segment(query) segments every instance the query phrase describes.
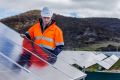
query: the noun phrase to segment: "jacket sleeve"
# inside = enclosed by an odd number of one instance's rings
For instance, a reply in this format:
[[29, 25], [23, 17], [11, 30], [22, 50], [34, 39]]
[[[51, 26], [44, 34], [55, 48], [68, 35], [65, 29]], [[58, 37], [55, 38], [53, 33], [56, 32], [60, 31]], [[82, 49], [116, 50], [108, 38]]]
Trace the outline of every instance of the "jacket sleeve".
[[32, 39], [34, 39], [34, 27], [31, 27], [25, 34], [27, 38], [31, 40]]
[[59, 45], [61, 46], [57, 46], [54, 50], [53, 52], [56, 56], [57, 55], [62, 51], [64, 46], [63, 45]]
[[25, 34], [27, 38], [31, 40], [31, 38], [28, 32], [25, 33]]
[[56, 56], [57, 55], [63, 50], [64, 44], [63, 33], [61, 29], [59, 28], [58, 28], [55, 33], [55, 41], [56, 47], [53, 52]]

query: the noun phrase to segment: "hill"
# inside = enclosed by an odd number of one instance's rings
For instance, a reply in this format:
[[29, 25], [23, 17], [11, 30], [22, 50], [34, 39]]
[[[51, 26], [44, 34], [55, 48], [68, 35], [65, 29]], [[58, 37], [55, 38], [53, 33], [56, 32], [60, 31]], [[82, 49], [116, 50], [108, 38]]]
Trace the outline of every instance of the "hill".
[[[78, 49], [82, 47], [86, 47], [92, 45], [90, 44], [95, 44], [100, 42], [111, 41], [116, 42], [120, 42], [120, 19], [116, 18], [97, 18], [99, 17], [93, 18], [80, 18], [66, 17], [58, 14], [54, 14], [53, 18], [56, 20], [57, 24], [63, 31], [64, 35], [65, 45], [64, 49], [70, 50], [74, 50]], [[9, 26], [20, 33], [24, 33], [29, 28], [37, 22], [40, 16], [40, 11], [38, 10], [32, 10], [30, 11], [6, 18], [0, 20], [3, 23]]]

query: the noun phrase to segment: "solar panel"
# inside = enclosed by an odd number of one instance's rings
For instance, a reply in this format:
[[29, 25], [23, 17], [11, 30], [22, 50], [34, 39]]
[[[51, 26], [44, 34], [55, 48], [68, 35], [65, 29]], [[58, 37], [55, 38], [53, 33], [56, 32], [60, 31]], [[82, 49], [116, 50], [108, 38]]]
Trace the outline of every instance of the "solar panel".
[[106, 69], [110, 69], [119, 59], [117, 56], [113, 55], [103, 60], [98, 62], [98, 64], [105, 68]]
[[[12, 64], [17, 64], [16, 62], [12, 60], [8, 57], [2, 53], [0, 51], [0, 80], [8, 80], [6, 79], [13, 80], [17, 80], [15, 79], [19, 80], [23, 79], [23, 80], [28, 78], [29, 74], [30, 71], [27, 69], [19, 65], [20, 64], [16, 65], [20, 68], [24, 69], [21, 74], [19, 73], [17, 73], [15, 72], [19, 70], [15, 69], [17, 70], [13, 70], [11, 67]], [[36, 79], [36, 78], [35, 77], [35, 79]]]
[[120, 52], [118, 51], [114, 52], [101, 52], [104, 54], [110, 56], [114, 54], [115, 55], [120, 58]]
[[73, 55], [74, 55], [74, 52], [72, 51], [62, 51], [58, 56], [58, 58], [60, 58], [64, 60], [68, 63], [70, 64], [74, 64], [75, 63]]
[[102, 53], [100, 53], [95, 56], [97, 56], [97, 60], [100, 61], [108, 57]]
[[79, 70], [71, 66], [64, 61], [62, 61], [62, 60], [58, 58], [57, 62], [54, 64], [54, 68], [55, 67], [62, 71], [69, 76], [74, 80], [78, 80], [77, 79], [79, 80], [87, 76], [86, 75], [86, 74]]
[[[7, 61], [9, 61], [10, 65], [11, 68], [11, 65], [15, 64], [17, 64], [13, 62], [17, 59], [18, 59], [19, 55], [23, 52], [28, 52], [30, 53], [41, 60], [41, 65], [42, 65], [41, 67], [35, 66], [37, 65], [32, 65], [29, 69], [31, 73], [28, 74], [30, 75], [26, 78], [29, 78], [29, 80], [32, 80], [32, 77], [34, 80], [33, 76], [34, 77], [41, 80], [41, 79], [44, 80], [72, 80], [80, 78], [78, 79], [80, 79], [86, 76], [86, 74], [80, 71], [66, 63], [60, 59], [58, 59], [56, 63], [53, 65], [49, 64], [45, 59], [40, 57], [41, 56], [36, 55], [33, 49], [32, 50], [28, 49], [27, 49], [24, 47], [22, 47], [23, 40], [19, 35], [19, 34], [7, 27], [1, 23], [0, 24], [0, 44], [1, 42], [0, 47], [0, 53], [3, 54], [3, 55], [8, 57]], [[23, 68], [21, 66], [17, 65], [18, 67], [22, 68], [22, 71], [24, 73], [25, 73], [27, 69], [26, 68], [28, 67]], [[5, 67], [8, 62], [5, 63], [6, 58], [1, 60], [3, 61], [5, 65], [4, 65]], [[12, 77], [14, 77], [8, 74], [4, 74], [6, 77], [6, 75]], [[37, 62], [39, 61], [31, 60], [31, 62]], [[34, 44], [36, 48], [38, 46]], [[43, 66], [44, 65], [46, 64], [46, 66]], [[5, 35], [3, 36], [2, 36], [3, 34]], [[7, 32], [5, 31], [7, 30]], [[6, 32], [6, 34], [3, 33], [5, 33]], [[28, 45], [27, 43], [26, 45]], [[39, 51], [38, 49], [37, 51]], [[7, 66], [6, 68], [8, 68]], [[8, 69], [10, 70], [12, 69]], [[3, 74], [2, 72], [1, 74]], [[1, 78], [0, 80], [2, 80]], [[12, 71], [13, 73], [13, 70]]]
[[64, 51], [60, 54], [59, 58], [60, 57], [66, 61], [71, 64], [75, 64], [75, 63], [82, 67], [82, 68], [85, 67], [86, 68], [91, 66], [97, 63], [97, 62], [102, 60], [108, 56], [105, 56], [105, 55], [101, 53], [96, 55], [95, 52], [85, 51]]

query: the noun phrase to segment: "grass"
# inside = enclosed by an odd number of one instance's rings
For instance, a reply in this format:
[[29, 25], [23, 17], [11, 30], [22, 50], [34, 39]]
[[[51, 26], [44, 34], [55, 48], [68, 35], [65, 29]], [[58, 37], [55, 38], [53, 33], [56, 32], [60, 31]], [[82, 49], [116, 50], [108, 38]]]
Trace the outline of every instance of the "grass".
[[92, 66], [87, 68], [86, 71], [94, 72], [98, 71], [99, 66], [100, 65], [96, 64]]
[[[100, 71], [99, 70], [100, 65], [96, 64], [94, 65], [89, 67], [85, 69], [85, 71], [92, 72]], [[115, 64], [114, 63], [114, 67], [113, 65], [109, 70], [106, 71], [115, 70], [120, 70], [120, 60]], [[73, 64], [74, 67], [80, 70], [82, 70], [82, 69], [79, 65], [75, 64]], [[104, 69], [103, 68], [103, 70], [104, 70]]]
[[120, 46], [120, 43], [115, 42], [111, 41], [103, 41], [105, 42], [100, 42], [93, 44], [90, 45], [86, 47], [83, 47], [74, 49], [74, 50], [81, 51], [94, 51], [101, 47], [106, 47], [110, 44], [114, 46]]
[[118, 63], [116, 63], [109, 69], [112, 70], [120, 70], [120, 58], [117, 62]]
[[[85, 71], [95, 72], [98, 71], [99, 66], [100, 65], [96, 64], [90, 67], [85, 69]], [[74, 67], [80, 70], [82, 70], [82, 69], [79, 65], [75, 64], [73, 64]]]

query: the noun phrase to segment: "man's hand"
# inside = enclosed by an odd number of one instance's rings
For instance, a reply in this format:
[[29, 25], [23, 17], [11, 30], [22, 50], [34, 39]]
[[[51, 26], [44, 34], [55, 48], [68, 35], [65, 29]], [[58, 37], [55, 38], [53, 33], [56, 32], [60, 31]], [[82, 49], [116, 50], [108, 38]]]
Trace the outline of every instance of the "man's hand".
[[21, 37], [24, 38], [27, 36], [24, 34], [20, 34]]

